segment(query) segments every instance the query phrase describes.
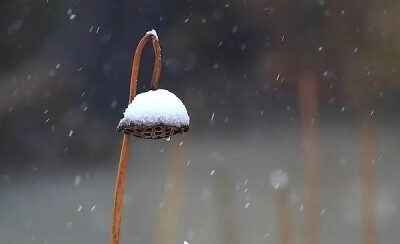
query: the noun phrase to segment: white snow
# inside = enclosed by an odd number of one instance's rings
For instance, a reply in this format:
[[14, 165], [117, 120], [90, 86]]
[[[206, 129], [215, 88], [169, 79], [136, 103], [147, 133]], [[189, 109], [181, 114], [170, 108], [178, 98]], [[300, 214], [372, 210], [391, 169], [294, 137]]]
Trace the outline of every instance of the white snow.
[[81, 180], [81, 176], [79, 175], [77, 175], [74, 180], [74, 185], [77, 186], [80, 184]]
[[213, 120], [215, 115], [215, 113], [212, 113], [211, 119], [209, 120]]
[[269, 177], [271, 185], [276, 189], [278, 189], [285, 188], [288, 184], [289, 183], [288, 176], [286, 172], [280, 169], [278, 170], [274, 170], [270, 173]]
[[159, 89], [142, 93], [136, 96], [132, 102], [128, 106], [124, 113], [124, 118], [119, 123], [124, 125], [132, 123], [137, 124], [142, 124], [150, 126], [162, 123], [179, 127], [181, 126], [188, 125], [190, 119], [186, 108], [180, 99], [176, 95], [169, 91], [164, 89]]
[[151, 31], [146, 32], [146, 34], [155, 36], [158, 41], [159, 39], [157, 33], [153, 28]]

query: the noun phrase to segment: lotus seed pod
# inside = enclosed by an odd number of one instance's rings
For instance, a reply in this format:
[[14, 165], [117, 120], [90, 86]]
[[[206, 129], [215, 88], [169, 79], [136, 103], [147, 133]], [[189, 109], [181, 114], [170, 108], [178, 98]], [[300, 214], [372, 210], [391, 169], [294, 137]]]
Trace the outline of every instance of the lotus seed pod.
[[124, 113], [124, 117], [119, 123], [117, 130], [144, 139], [156, 139], [167, 138], [178, 133], [188, 132], [189, 128], [189, 121], [190, 119], [186, 108], [180, 99], [175, 94], [164, 89], [157, 89], [142, 93], [136, 96], [128, 106]]

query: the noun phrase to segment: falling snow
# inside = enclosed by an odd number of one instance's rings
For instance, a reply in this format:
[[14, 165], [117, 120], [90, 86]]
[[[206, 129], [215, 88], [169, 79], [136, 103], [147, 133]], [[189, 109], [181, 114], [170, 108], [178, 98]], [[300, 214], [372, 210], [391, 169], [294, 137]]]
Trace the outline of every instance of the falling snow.
[[81, 176], [79, 175], [77, 175], [74, 180], [74, 184], [75, 186], [79, 186], [81, 182]]
[[273, 187], [273, 188], [278, 189], [285, 188], [288, 184], [289, 183], [288, 176], [286, 172], [280, 169], [276, 170], [275, 170], [270, 173], [269, 178], [270, 182]]

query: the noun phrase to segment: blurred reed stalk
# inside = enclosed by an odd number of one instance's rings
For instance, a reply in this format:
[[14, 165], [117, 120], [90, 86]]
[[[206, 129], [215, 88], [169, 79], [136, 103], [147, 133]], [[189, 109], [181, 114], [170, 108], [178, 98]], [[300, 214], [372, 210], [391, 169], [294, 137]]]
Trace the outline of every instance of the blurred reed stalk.
[[304, 212], [305, 216], [304, 221], [304, 244], [317, 244], [319, 236], [320, 199], [320, 161], [318, 133], [318, 100], [317, 77], [313, 72], [309, 71], [304, 73], [300, 76], [298, 87], [298, 91], [301, 119], [300, 123], [301, 129], [301, 148], [302, 158], [305, 169], [304, 179], [305, 177], [305, 187], [304, 191], [305, 195]]
[[288, 192], [288, 187], [284, 187], [276, 189], [275, 196], [276, 216], [279, 227], [280, 243], [283, 244], [294, 244], [294, 236], [293, 219], [291, 214], [289, 196], [288, 197], [289, 190]]
[[237, 218], [235, 210], [235, 191], [227, 170], [225, 169], [219, 169], [217, 174], [216, 191], [216, 205], [218, 217], [218, 225], [220, 229], [219, 234], [220, 241], [217, 243], [224, 244], [237, 244], [241, 243], [239, 237], [240, 239], [240, 230], [237, 224]]
[[376, 210], [375, 202], [376, 196], [376, 182], [374, 161], [375, 157], [376, 149], [376, 124], [370, 120], [365, 122], [362, 131], [360, 153], [360, 178], [362, 189], [361, 207], [362, 229], [362, 243], [367, 244], [376, 244], [377, 242]]
[[[129, 151], [130, 135], [128, 134], [124, 134], [122, 142], [121, 152], [116, 181], [115, 189], [113, 210], [112, 217], [112, 222], [110, 242], [112, 244], [119, 244], [119, 238], [121, 218], [122, 208], [122, 203], [127, 163]], [[153, 48], [155, 55], [155, 60], [151, 84], [152, 89], [156, 88], [160, 74], [161, 70], [161, 51], [157, 37], [151, 33], [147, 33], [140, 41], [136, 49], [133, 62], [130, 84], [129, 103], [131, 103], [137, 93], [137, 84], [139, 67], [141, 55], [143, 48], [147, 42], [151, 38], [152, 40]]]
[[[186, 142], [181, 145], [174, 145], [170, 157], [168, 161], [166, 181], [164, 189], [162, 204], [163, 204], [158, 223], [155, 239], [155, 244], [177, 244], [176, 237], [178, 226], [180, 212], [180, 208], [183, 197], [186, 169], [187, 155]], [[176, 137], [183, 141], [184, 141], [185, 136], [183, 134], [182, 137]]]

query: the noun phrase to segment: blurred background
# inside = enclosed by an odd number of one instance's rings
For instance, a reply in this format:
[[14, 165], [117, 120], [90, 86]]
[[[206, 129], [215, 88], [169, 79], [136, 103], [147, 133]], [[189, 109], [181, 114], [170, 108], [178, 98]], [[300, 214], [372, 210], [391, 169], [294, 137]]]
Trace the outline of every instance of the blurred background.
[[[157, 29], [162, 51], [162, 72], [158, 87], [170, 90], [183, 100], [191, 117], [190, 133], [159, 141], [132, 139], [125, 191], [121, 236], [121, 243], [194, 244], [207, 243], [230, 244], [253, 243], [312, 244], [323, 243], [396, 243], [400, 238], [400, 185], [399, 178], [400, 112], [400, 33], [400, 2], [393, 0], [251, 0], [225, 1], [123, 0], [119, 1], [93, 0], [19, 0], [0, 2], [0, 244], [39, 243], [43, 244], [108, 243], [115, 178], [122, 137], [115, 129], [127, 105], [132, 58], [138, 41], [148, 30]], [[153, 54], [149, 44], [143, 53], [137, 92], [148, 91], [153, 63]]]

